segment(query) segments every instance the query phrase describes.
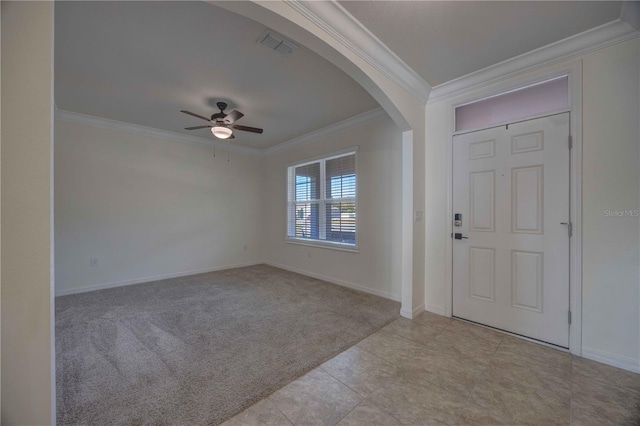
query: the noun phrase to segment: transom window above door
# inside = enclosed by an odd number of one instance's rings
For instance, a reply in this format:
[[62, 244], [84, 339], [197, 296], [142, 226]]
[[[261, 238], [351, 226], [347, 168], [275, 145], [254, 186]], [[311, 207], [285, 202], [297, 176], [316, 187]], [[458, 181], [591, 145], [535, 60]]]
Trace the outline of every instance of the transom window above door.
[[288, 180], [287, 221], [287, 241], [350, 250], [357, 250], [357, 160], [355, 151], [344, 153], [289, 166], [287, 170]]
[[530, 85], [466, 104], [457, 106], [455, 110], [455, 132], [463, 132], [477, 130], [524, 119], [536, 118], [544, 115], [566, 111], [569, 107], [569, 78], [566, 74], [552, 79]]

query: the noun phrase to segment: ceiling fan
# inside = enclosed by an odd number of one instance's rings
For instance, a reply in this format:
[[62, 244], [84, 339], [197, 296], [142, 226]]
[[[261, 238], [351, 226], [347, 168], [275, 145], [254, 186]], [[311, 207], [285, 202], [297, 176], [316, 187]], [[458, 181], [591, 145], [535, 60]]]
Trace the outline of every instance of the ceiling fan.
[[262, 134], [264, 129], [233, 124], [238, 120], [244, 116], [244, 114], [236, 110], [231, 111], [228, 115], [223, 112], [227, 108], [227, 104], [223, 102], [217, 102], [217, 106], [221, 111], [212, 115], [210, 119], [186, 110], [181, 110], [180, 112], [202, 119], [211, 123], [210, 125], [197, 126], [184, 128], [187, 130], [193, 130], [206, 128], [210, 128], [215, 137], [221, 139], [231, 139], [235, 138], [232, 130], [238, 130], [261, 134]]

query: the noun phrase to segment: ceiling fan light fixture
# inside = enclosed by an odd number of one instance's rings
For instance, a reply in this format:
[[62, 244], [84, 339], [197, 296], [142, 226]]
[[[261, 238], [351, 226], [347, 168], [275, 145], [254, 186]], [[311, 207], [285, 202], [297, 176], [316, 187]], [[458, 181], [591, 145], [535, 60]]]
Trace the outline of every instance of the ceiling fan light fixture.
[[232, 136], [233, 133], [231, 129], [227, 127], [221, 126], [215, 126], [211, 128], [211, 130], [214, 136], [220, 139], [227, 139]]

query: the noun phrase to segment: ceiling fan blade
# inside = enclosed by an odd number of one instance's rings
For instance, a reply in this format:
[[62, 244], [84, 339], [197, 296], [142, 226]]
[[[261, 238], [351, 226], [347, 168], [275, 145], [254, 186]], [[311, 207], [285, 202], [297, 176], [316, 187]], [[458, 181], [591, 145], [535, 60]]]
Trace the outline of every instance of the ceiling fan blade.
[[194, 113], [189, 111], [183, 110], [179, 111], [181, 112], [195, 117], [202, 119], [206, 121], [210, 121], [210, 119]]
[[244, 114], [236, 110], [234, 110], [228, 114], [224, 117], [224, 122], [227, 124], [232, 124], [244, 116]]
[[206, 128], [210, 128], [213, 126], [196, 126], [192, 127], [188, 127], [184, 129], [186, 130], [192, 130]]
[[232, 125], [231, 128], [238, 130], [256, 133], [262, 134], [264, 129], [252, 127], [240, 125]]

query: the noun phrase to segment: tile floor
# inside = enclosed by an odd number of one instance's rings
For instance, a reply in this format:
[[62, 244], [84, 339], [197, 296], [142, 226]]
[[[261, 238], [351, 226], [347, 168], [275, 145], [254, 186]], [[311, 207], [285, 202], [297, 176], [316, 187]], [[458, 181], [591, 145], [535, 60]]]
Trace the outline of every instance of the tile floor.
[[601, 364], [461, 321], [424, 312], [413, 321], [401, 318], [224, 423], [224, 426], [251, 425], [382, 425], [498, 425], [640, 425], [640, 375]]

